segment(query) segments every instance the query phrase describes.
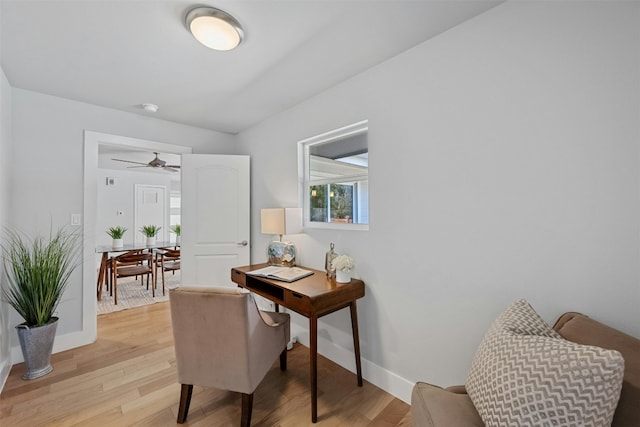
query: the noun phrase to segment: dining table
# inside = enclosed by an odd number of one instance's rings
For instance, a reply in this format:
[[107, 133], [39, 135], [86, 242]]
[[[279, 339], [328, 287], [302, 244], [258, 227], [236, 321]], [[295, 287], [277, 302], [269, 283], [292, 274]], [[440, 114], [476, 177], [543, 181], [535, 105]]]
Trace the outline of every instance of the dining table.
[[179, 246], [175, 242], [165, 241], [158, 241], [154, 244], [148, 245], [144, 242], [125, 243], [122, 247], [115, 248], [111, 245], [97, 245], [95, 252], [102, 254], [98, 273], [97, 284], [97, 298], [99, 302], [101, 300], [103, 287], [107, 282], [107, 268], [110, 261], [110, 254], [118, 254], [136, 250], [151, 250], [168, 247], [178, 248]]

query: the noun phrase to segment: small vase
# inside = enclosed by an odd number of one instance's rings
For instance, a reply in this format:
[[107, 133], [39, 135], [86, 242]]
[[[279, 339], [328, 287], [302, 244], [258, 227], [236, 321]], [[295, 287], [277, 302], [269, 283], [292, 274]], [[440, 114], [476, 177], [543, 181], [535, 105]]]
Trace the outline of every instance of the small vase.
[[114, 249], [118, 249], [123, 247], [123, 239], [116, 239], [114, 238], [112, 242], [112, 248]]
[[181, 242], [181, 238], [180, 235], [177, 235], [176, 238], [175, 246], [176, 244], [176, 246], [180, 246]]
[[341, 283], [349, 283], [351, 280], [351, 272], [349, 271], [340, 270], [336, 270], [336, 282]]
[[152, 237], [147, 236], [146, 241], [146, 243], [147, 247], [151, 247], [155, 245], [156, 243], [156, 236], [150, 236]]

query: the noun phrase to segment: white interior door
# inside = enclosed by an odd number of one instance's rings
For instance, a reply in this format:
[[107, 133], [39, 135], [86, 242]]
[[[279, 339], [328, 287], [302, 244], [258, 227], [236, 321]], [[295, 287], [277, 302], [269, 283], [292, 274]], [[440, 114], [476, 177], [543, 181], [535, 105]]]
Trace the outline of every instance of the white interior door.
[[135, 243], [146, 243], [146, 237], [139, 231], [142, 226], [147, 225], [154, 225], [162, 227], [157, 236], [157, 241], [166, 241], [166, 234], [168, 225], [167, 216], [168, 208], [166, 194], [168, 189], [164, 186], [160, 186], [140, 184], [135, 184], [135, 219], [134, 223], [135, 233]]
[[181, 164], [181, 204], [181, 282], [186, 285], [232, 285], [230, 268], [250, 264], [250, 160], [249, 156], [183, 154]]

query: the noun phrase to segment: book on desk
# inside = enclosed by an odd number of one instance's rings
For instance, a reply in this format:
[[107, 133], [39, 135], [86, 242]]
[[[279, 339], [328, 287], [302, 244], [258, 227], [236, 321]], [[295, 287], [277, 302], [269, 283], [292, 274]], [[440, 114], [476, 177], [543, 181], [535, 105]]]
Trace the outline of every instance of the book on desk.
[[315, 274], [311, 271], [296, 267], [269, 266], [262, 268], [246, 272], [246, 274], [287, 282], [293, 282], [300, 279]]

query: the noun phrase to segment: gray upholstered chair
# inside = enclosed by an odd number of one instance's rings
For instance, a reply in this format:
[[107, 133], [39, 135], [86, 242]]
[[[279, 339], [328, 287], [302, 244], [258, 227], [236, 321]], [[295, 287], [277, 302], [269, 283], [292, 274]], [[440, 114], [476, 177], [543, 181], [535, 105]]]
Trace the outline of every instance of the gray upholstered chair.
[[290, 335], [290, 319], [287, 313], [264, 312], [258, 309], [251, 294], [242, 288], [181, 286], [170, 290], [169, 295], [177, 368], [178, 381], [182, 385], [177, 423], [184, 423], [187, 417], [193, 386], [210, 387], [242, 393], [242, 407], [241, 426], [250, 426], [253, 397], [253, 393], [280, 354], [280, 370], [286, 370], [286, 348]]

